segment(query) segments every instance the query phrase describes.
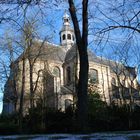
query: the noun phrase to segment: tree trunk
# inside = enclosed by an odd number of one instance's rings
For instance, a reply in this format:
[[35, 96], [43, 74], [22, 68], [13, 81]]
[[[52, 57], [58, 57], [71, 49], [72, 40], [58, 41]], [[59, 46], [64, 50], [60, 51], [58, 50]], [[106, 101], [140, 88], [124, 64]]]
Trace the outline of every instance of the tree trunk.
[[33, 108], [34, 106], [34, 93], [33, 80], [33, 65], [30, 59], [28, 59], [29, 61], [29, 66], [30, 80], [30, 107]]
[[24, 57], [25, 57], [23, 54], [23, 59], [22, 70], [22, 85], [21, 90], [20, 101], [19, 114], [19, 122], [20, 132], [22, 132], [22, 128], [23, 116], [23, 108], [24, 100], [25, 86], [25, 58]]
[[77, 107], [78, 111], [78, 119], [80, 126], [83, 131], [86, 129], [87, 125], [87, 112], [88, 114], [87, 105], [87, 92], [88, 82], [87, 84], [88, 78], [88, 57], [86, 52], [84, 52], [86, 53], [81, 56], [80, 57], [80, 70], [79, 74], [78, 89], [77, 97], [78, 97]]
[[75, 6], [73, 0], [69, 0], [69, 8], [72, 19], [73, 22], [76, 39], [76, 43], [78, 47], [78, 49], [80, 60], [80, 69], [79, 73], [78, 90], [77, 95], [78, 99], [77, 104], [78, 122], [79, 127], [81, 131], [85, 132], [87, 128], [87, 117], [88, 112], [87, 107], [87, 97], [88, 79], [88, 68], [89, 70], [88, 57], [87, 49], [88, 43], [88, 11], [87, 13], [88, 5], [88, 0], [83, 0], [82, 2], [83, 6], [82, 11], [82, 20], [83, 18], [82, 27], [82, 37], [81, 34], [78, 21], [76, 14]]

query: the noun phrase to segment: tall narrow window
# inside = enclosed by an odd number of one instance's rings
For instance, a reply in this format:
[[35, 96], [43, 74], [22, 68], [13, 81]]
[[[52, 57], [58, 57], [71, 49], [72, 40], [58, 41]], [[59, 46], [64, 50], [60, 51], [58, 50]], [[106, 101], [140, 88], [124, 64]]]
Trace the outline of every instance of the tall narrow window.
[[92, 83], [98, 83], [98, 71], [94, 69], [91, 69], [89, 72], [89, 82]]
[[71, 69], [68, 65], [67, 70], [67, 83], [71, 82]]
[[67, 37], [68, 40], [71, 40], [71, 34], [68, 34]]
[[116, 83], [116, 79], [113, 77], [111, 80], [112, 89], [112, 93], [113, 97], [119, 99], [120, 97], [119, 91], [119, 87], [115, 84], [118, 84]]
[[64, 33], [62, 37], [64, 41], [66, 38], [65, 34]]

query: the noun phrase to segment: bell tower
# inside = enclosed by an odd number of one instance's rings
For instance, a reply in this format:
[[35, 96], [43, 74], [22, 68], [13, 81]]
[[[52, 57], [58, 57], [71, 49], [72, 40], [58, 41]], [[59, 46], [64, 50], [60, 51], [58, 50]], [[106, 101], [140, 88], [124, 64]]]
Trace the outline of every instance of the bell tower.
[[66, 50], [66, 51], [70, 49], [74, 43], [75, 42], [75, 38], [74, 31], [70, 26], [70, 19], [69, 15], [65, 12], [63, 18], [62, 17], [63, 23], [63, 24], [62, 28], [60, 32], [60, 43]]

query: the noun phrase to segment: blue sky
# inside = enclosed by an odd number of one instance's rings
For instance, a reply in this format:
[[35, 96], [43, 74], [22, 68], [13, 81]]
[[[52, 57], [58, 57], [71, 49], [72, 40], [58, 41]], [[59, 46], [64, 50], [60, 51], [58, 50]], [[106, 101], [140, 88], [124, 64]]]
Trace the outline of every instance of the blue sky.
[[[109, 1], [97, 0], [94, 1], [94, 5], [92, 0], [89, 0], [90, 4], [89, 13], [90, 17], [92, 17], [89, 21], [89, 47], [98, 55], [111, 59], [119, 61], [124, 61], [126, 55], [128, 56], [127, 61], [125, 60], [129, 65], [134, 66], [139, 64], [140, 60], [140, 55], [138, 51], [140, 46], [140, 41], [139, 43], [140, 38], [139, 34], [135, 34], [131, 37], [130, 31], [129, 33], [128, 30], [118, 30], [120, 29], [113, 30], [104, 34], [105, 35], [100, 35], [97, 33], [99, 29], [99, 28], [103, 28], [106, 24], [110, 24], [111, 25], [116, 23], [108, 18], [116, 17], [113, 19], [121, 24], [123, 20], [121, 16], [114, 10], [112, 9], [116, 6], [120, 6], [118, 10], [126, 12], [127, 16], [133, 17], [133, 13], [130, 8], [132, 7], [131, 5], [127, 4], [126, 9], [122, 9], [124, 8], [119, 5], [123, 5], [124, 0], [113, 0]], [[38, 36], [40, 39], [44, 39], [44, 37], [48, 36], [48, 41], [58, 44], [59, 44], [59, 32], [62, 26], [62, 17], [64, 13], [65, 9], [67, 9], [68, 5], [64, 2], [65, 3], [57, 3], [54, 1], [52, 1], [40, 12], [40, 9], [37, 7], [30, 7], [30, 8], [27, 13], [27, 17], [30, 19], [31, 18], [36, 19]], [[20, 35], [20, 27], [16, 24], [13, 22], [9, 22], [6, 24], [0, 24], [0, 39], [3, 38], [5, 33], [8, 32], [10, 37], [11, 36], [15, 38], [18, 39]], [[21, 24], [23, 20], [22, 18], [17, 18], [17, 13], [14, 13], [15, 18], [17, 22]], [[139, 9], [139, 4], [135, 5], [133, 5], [134, 7], [135, 12], [137, 12], [138, 7]], [[80, 22], [81, 20], [80, 12], [78, 12], [79, 14], [78, 18]], [[130, 50], [127, 54], [124, 50], [124, 48]], [[77, 1], [77, 5], [80, 10], [80, 5], [78, 0]], [[20, 11], [18, 14], [20, 15], [23, 11]], [[0, 99], [2, 95], [0, 92]], [[4, 86], [4, 83], [0, 85]], [[111, 6], [110, 10], [108, 7]], [[41, 12], [43, 12], [43, 16], [42, 14]], [[2, 103], [0, 100], [0, 104]], [[1, 106], [0, 109], [1, 111]]]

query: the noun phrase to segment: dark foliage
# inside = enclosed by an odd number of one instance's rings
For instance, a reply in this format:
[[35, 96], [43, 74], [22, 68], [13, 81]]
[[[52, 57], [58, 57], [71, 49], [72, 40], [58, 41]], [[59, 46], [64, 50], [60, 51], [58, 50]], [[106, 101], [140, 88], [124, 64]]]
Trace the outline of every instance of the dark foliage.
[[24, 123], [22, 124], [26, 124], [24, 126], [25, 131], [23, 132], [36, 133], [65, 133], [72, 132], [73, 130], [74, 114], [72, 108], [70, 107], [64, 112], [53, 110], [52, 109], [36, 107], [35, 109], [29, 110], [29, 114], [24, 117]]
[[17, 114], [11, 114], [13, 115], [8, 116], [10, 115], [6, 116], [7, 115], [1, 115], [0, 118], [0, 135], [4, 135], [11, 134], [19, 133], [18, 129], [17, 118]]
[[133, 130], [140, 129], [140, 122], [139, 118], [140, 114], [140, 107], [136, 106], [132, 111], [130, 105], [125, 105], [125, 104], [122, 106], [112, 105], [108, 106], [106, 103], [101, 100], [99, 95], [98, 93], [94, 93], [94, 94], [89, 95], [89, 123], [90, 129], [92, 132], [99, 131], [118, 131]]
[[[130, 112], [130, 106], [128, 105], [124, 105], [120, 107], [115, 105], [108, 106], [105, 102], [100, 99], [100, 95], [97, 93], [93, 93], [95, 94], [89, 94], [88, 99], [88, 127], [87, 132], [112, 131], [136, 130], [140, 129], [140, 118], [139, 120], [140, 112], [140, 107], [136, 107], [132, 110]], [[39, 106], [29, 110], [29, 114], [23, 117], [23, 129], [22, 133], [80, 133], [76, 119], [76, 111], [74, 111], [72, 107], [66, 108], [68, 109], [64, 112], [53, 110], [46, 108], [41, 107], [43, 106]], [[19, 124], [18, 117], [17, 113], [9, 116], [1, 116], [0, 119], [0, 134], [18, 134], [19, 132]]]

